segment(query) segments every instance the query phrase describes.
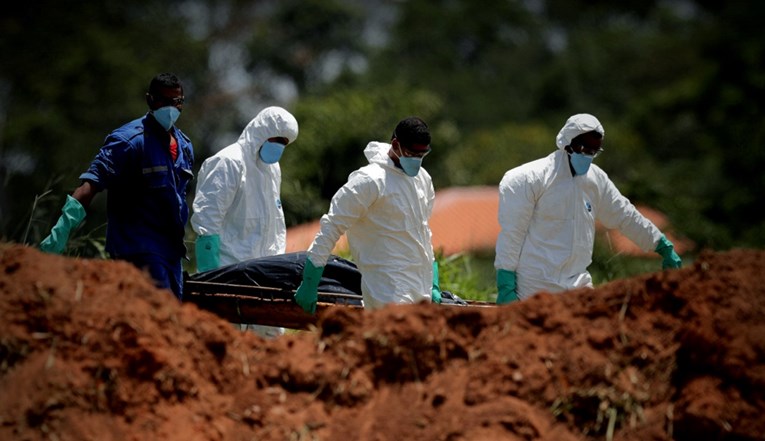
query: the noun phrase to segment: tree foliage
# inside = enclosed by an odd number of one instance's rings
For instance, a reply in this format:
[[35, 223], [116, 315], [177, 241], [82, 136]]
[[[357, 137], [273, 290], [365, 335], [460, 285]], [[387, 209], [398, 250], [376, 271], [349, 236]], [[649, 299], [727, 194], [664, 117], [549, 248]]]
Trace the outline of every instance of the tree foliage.
[[[93, 157], [108, 131], [147, 112], [144, 96], [151, 78], [160, 71], [175, 71], [186, 80], [187, 89], [195, 89], [195, 67], [204, 53], [203, 47], [183, 34], [183, 28], [168, 27], [168, 17], [178, 17], [179, 3], [141, 2], [133, 4], [104, 1], [80, 2], [31, 1], [17, 2], [5, 9], [0, 22], [0, 50], [4, 55], [0, 86], [0, 112], [3, 122], [0, 140], [0, 175], [4, 180], [0, 202], [0, 236], [14, 240], [37, 241], [46, 233], [57, 216], [66, 192], [70, 192], [78, 183], [77, 178]], [[36, 213], [29, 212], [35, 197], [50, 189], [56, 196], [45, 200]], [[102, 223], [102, 219], [92, 223], [93, 229]], [[29, 231], [27, 219], [34, 215]]]
[[[0, 86], [0, 237], [34, 243], [47, 233], [63, 201], [109, 131], [146, 111], [143, 95], [150, 77], [161, 71], [174, 71], [184, 80], [187, 104], [179, 124], [193, 139], [198, 166], [206, 157], [236, 139], [246, 123], [265, 105], [279, 104], [294, 111], [300, 123], [300, 138], [283, 156], [283, 200], [289, 224], [300, 223], [323, 214], [332, 195], [354, 169], [364, 164], [363, 148], [371, 140], [387, 141], [397, 120], [413, 113], [423, 117], [434, 128], [433, 153], [424, 162], [438, 189], [454, 185], [497, 185], [506, 170], [553, 151], [555, 135], [569, 114], [591, 112], [604, 123], [606, 153], [597, 160], [630, 199], [666, 211], [677, 230], [704, 247], [765, 246], [765, 218], [759, 215], [765, 176], [758, 169], [763, 160], [765, 72], [762, 68], [765, 46], [759, 30], [765, 11], [763, 2], [714, 2], [707, 0], [604, 1], [438, 0], [381, 1], [209, 0], [116, 2], [56, 2], [44, 0], [9, 5], [0, 18], [0, 49], [4, 55]], [[97, 203], [89, 215], [89, 230], [103, 227], [103, 210]]]
[[[437, 121], [431, 127], [433, 138], [440, 139], [439, 134], [448, 130], [448, 126], [441, 117], [443, 103], [437, 96], [429, 92], [394, 87], [370, 89], [342, 89], [329, 94], [300, 100], [294, 113], [300, 124], [300, 134], [297, 142], [288, 148], [281, 163], [283, 176], [282, 197], [286, 217], [295, 223], [308, 221], [319, 217], [328, 209], [328, 201], [345, 182], [352, 171], [367, 164], [363, 151], [370, 141], [388, 142], [398, 121], [407, 115], [417, 115], [428, 121]], [[433, 156], [439, 156], [442, 149], [435, 145]]]

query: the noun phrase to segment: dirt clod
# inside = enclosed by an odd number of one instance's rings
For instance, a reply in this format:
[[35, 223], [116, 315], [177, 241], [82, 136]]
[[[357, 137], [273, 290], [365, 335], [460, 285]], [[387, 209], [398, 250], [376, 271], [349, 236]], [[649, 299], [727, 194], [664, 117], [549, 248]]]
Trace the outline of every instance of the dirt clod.
[[594, 290], [583, 289], [557, 295], [542, 293], [526, 301], [505, 307], [470, 307], [423, 305], [389, 307], [373, 313], [331, 307], [319, 321], [319, 329], [265, 341], [191, 305], [178, 303], [170, 293], [154, 288], [146, 276], [125, 262], [74, 259], [44, 254], [26, 246], [0, 245], [0, 440], [299, 440], [606, 440], [765, 440], [765, 250], [706, 251], [689, 267], [612, 282]]

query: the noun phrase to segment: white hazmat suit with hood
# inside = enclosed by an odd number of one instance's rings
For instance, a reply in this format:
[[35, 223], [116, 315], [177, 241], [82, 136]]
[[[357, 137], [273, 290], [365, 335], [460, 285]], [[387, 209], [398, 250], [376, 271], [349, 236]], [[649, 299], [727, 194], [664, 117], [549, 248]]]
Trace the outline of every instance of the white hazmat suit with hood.
[[544, 158], [524, 164], [507, 172], [500, 183], [499, 220], [501, 230], [496, 246], [495, 269], [514, 272], [517, 276], [517, 296], [522, 300], [540, 291], [555, 292], [592, 285], [592, 279], [587, 269], [592, 260], [596, 219], [607, 228], [619, 230], [644, 251], [652, 251], [663, 236], [659, 229], [639, 212], [618, 190], [601, 168], [592, 163], [585, 174], [574, 176], [569, 165], [569, 158], [565, 149], [575, 137], [594, 130], [604, 135], [604, 128], [594, 116], [587, 114], [571, 116], [556, 137], [558, 150]]
[[[255, 258], [286, 253], [286, 227], [280, 198], [281, 170], [278, 162], [266, 163], [261, 157], [260, 150], [269, 138], [286, 138], [290, 144], [298, 137], [298, 122], [291, 113], [281, 107], [269, 107], [264, 109], [245, 127], [238, 140], [203, 162], [200, 170], [191, 219], [192, 228], [198, 236], [197, 243], [197, 256], [198, 268], [203, 271]], [[283, 334], [284, 329], [255, 325], [250, 328], [263, 337], [270, 337]], [[212, 258], [207, 258], [206, 268], [200, 267], [200, 243], [203, 239], [208, 246], [205, 252]]]
[[286, 227], [280, 198], [281, 170], [278, 162], [267, 164], [259, 156], [260, 147], [270, 138], [282, 137], [294, 142], [298, 134], [298, 124], [294, 116], [281, 107], [268, 107], [260, 112], [245, 128], [236, 142], [226, 147], [205, 161], [200, 168], [191, 221], [194, 230], [198, 236], [218, 235], [220, 239], [219, 262], [221, 266], [232, 264], [259, 257], [284, 254], [286, 246]]
[[353, 172], [344, 186], [333, 196], [329, 212], [322, 217], [320, 229], [308, 251], [308, 257], [316, 267], [323, 267], [341, 234], [346, 233], [352, 257], [362, 275], [361, 287], [365, 308], [374, 309], [390, 303], [414, 303], [431, 300], [434, 256], [428, 222], [432, 211], [435, 195], [431, 177], [425, 169], [421, 168], [416, 176], [411, 177], [395, 166], [388, 154], [391, 144], [371, 141], [363, 151], [370, 164]]

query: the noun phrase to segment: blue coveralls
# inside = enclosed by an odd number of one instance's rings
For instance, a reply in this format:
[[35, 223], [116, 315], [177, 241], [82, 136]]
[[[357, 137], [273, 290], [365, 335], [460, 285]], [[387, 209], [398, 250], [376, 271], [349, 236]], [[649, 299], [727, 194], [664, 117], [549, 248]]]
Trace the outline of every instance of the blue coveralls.
[[183, 241], [189, 211], [186, 200], [187, 187], [193, 176], [193, 149], [190, 139], [174, 126], [171, 130], [177, 142], [178, 150], [177, 160], [173, 162], [169, 149], [170, 136], [148, 112], [144, 117], [134, 120], [111, 132], [86, 172], [79, 176], [81, 180], [90, 182], [98, 190], [107, 190], [107, 219], [106, 250], [112, 258], [129, 261], [139, 268], [148, 270], [158, 287], [170, 289], [180, 301], [182, 297], [182, 261], [187, 251]]

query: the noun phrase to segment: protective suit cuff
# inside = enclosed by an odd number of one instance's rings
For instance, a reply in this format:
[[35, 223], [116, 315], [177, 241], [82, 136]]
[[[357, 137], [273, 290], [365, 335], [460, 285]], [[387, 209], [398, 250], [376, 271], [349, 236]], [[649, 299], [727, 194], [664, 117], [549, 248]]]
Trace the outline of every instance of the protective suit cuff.
[[667, 239], [665, 235], [662, 235], [659, 239], [656, 246], [655, 251], [656, 252], [662, 255], [663, 255], [663, 253], [674, 248], [673, 244]]
[[310, 261], [312, 265], [316, 268], [322, 268], [327, 265], [328, 257], [329, 256], [322, 258], [314, 254], [309, 253], [307, 256], [307, 261]]

